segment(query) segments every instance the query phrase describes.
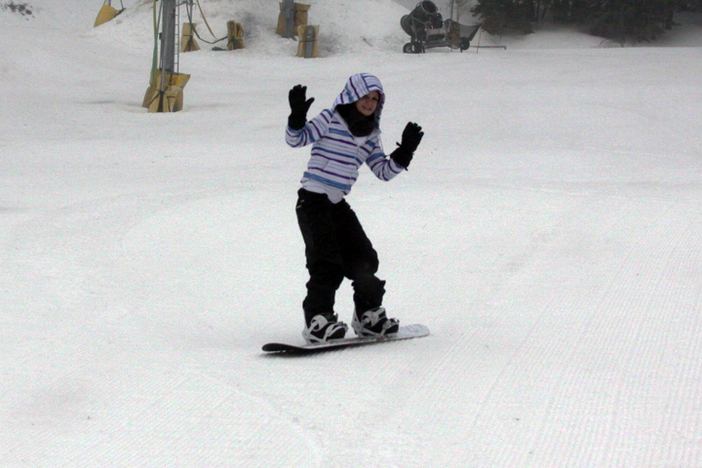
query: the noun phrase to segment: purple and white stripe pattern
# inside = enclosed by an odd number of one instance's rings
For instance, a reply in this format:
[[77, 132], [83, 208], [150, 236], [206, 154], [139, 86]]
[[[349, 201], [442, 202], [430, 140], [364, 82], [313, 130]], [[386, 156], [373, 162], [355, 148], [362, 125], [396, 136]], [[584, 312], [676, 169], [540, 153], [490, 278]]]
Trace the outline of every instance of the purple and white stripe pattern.
[[322, 186], [324, 191], [333, 199], [339, 199], [348, 194], [359, 176], [358, 169], [364, 162], [380, 180], [389, 181], [404, 169], [385, 155], [380, 140], [380, 129], [376, 128], [369, 137], [354, 137], [349, 131], [345, 121], [335, 110], [337, 105], [353, 103], [372, 91], [378, 91], [381, 96], [375, 115], [378, 124], [385, 98], [381, 82], [377, 77], [365, 73], [352, 76], [341, 93], [336, 99], [332, 108], [323, 110], [320, 114], [308, 121], [301, 130], [286, 129], [286, 141], [289, 146], [298, 148], [312, 143], [311, 156], [302, 180], [303, 186], [310, 185]]
[[355, 102], [367, 94], [373, 91], [377, 91], [380, 95], [380, 100], [375, 114], [378, 127], [385, 100], [385, 94], [381, 82], [376, 76], [366, 73], [363, 73], [351, 76], [347, 82], [343, 91], [336, 99], [333, 105], [332, 109], [341, 104], [349, 104]]

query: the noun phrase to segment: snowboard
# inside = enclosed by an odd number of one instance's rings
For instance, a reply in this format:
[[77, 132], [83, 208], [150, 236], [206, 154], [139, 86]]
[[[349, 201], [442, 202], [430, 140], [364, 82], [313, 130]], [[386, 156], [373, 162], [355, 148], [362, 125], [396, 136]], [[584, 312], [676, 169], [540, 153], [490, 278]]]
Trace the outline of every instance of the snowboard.
[[396, 334], [386, 337], [361, 337], [345, 338], [324, 343], [305, 344], [297, 345], [281, 343], [268, 343], [263, 346], [263, 351], [269, 353], [295, 354], [299, 355], [304, 354], [309, 354], [343, 348], [381, 343], [386, 343], [394, 341], [423, 337], [429, 335], [429, 328], [420, 324], [413, 324], [415, 325], [401, 326]]

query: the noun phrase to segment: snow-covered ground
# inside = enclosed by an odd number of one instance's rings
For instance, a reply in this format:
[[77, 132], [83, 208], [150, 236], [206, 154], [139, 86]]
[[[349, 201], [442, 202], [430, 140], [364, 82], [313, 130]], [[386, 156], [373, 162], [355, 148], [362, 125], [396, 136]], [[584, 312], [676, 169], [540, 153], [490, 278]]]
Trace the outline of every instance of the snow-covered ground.
[[[114, 21], [92, 30], [100, 0], [28, 0], [34, 8], [31, 19], [0, 9], [0, 305], [0, 464], [3, 468], [322, 467], [699, 468], [702, 464], [702, 84], [702, 26], [696, 16], [651, 46], [613, 47], [597, 38], [557, 29], [519, 38], [481, 36], [481, 45], [505, 44], [508, 49], [432, 50], [424, 55], [403, 55], [399, 18], [408, 8], [390, 0], [311, 0], [310, 23], [320, 24], [322, 59], [296, 59], [296, 42], [276, 37], [277, 0], [201, 0], [215, 33], [223, 36], [230, 18], [244, 23], [247, 49], [234, 52], [203, 51], [180, 55], [181, 72], [190, 73], [182, 113], [150, 114], [140, 107], [148, 82], [153, 44], [150, 4], [125, 0], [126, 11]], [[433, 332], [426, 338], [292, 359], [261, 355], [260, 346], [267, 341], [301, 341], [304, 255], [294, 213], [295, 194], [309, 151], [288, 149], [283, 140], [288, 88], [302, 82], [316, 99], [311, 114], [329, 106], [349, 75], [362, 71], [378, 74], [388, 91], [383, 125], [385, 148], [392, 148], [407, 120], [419, 121], [427, 133], [409, 171], [386, 185], [365, 169], [349, 198], [380, 254], [388, 310], [404, 323], [425, 323]], [[338, 296], [338, 313], [350, 321], [352, 291], [346, 282]], [[202, 37], [209, 36], [197, 12]]]

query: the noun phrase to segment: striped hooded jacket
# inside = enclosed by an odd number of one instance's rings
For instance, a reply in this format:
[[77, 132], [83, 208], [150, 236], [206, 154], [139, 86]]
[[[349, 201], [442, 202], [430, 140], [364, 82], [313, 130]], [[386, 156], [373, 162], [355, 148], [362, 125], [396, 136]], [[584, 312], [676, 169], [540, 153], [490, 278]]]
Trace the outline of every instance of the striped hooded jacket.
[[[362, 73], [350, 77], [343, 90], [335, 100], [331, 109], [326, 109], [309, 121], [300, 130], [286, 129], [286, 141], [289, 146], [296, 148], [312, 144], [310, 161], [301, 181], [303, 188], [313, 192], [327, 194], [332, 202], [337, 203], [349, 194], [359, 175], [358, 169], [364, 162], [380, 180], [388, 181], [400, 173], [404, 168], [386, 156], [381, 145], [379, 123], [385, 99], [385, 95], [380, 80], [372, 74]], [[380, 92], [380, 99], [375, 112], [376, 127], [368, 137], [359, 137], [352, 135], [345, 121], [336, 110], [337, 105], [353, 103], [372, 91]]]

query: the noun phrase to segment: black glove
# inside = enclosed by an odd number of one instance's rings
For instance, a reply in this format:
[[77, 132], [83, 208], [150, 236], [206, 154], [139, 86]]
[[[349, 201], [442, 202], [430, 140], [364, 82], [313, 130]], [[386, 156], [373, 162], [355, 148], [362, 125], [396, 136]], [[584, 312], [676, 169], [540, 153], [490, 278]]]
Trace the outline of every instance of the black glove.
[[398, 147], [390, 156], [395, 162], [406, 169], [409, 165], [413, 157], [413, 153], [417, 148], [422, 139], [423, 135], [422, 128], [417, 124], [409, 121], [402, 134], [402, 142], [398, 143]]
[[306, 117], [308, 111], [315, 98], [306, 99], [306, 86], [296, 85], [289, 92], [289, 101], [291, 109], [291, 113], [288, 119], [288, 126], [294, 130], [299, 130], [303, 128], [307, 120]]

